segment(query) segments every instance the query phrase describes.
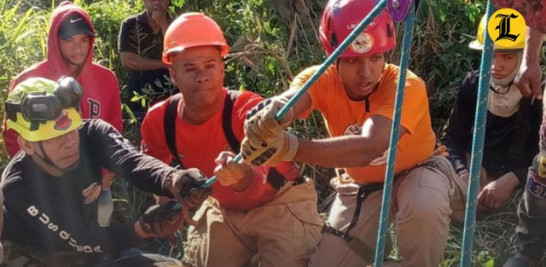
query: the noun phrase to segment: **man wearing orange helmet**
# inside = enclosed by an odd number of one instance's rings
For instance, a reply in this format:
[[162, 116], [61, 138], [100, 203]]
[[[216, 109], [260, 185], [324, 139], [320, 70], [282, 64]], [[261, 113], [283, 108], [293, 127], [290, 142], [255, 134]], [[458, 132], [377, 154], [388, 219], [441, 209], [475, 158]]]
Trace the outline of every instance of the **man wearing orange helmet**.
[[318, 239], [322, 222], [316, 210], [317, 197], [311, 180], [301, 177], [298, 167], [293, 162], [281, 162], [274, 168], [253, 166], [245, 163], [233, 163], [234, 152], [238, 152], [244, 133], [243, 129], [246, 112], [264, 99], [252, 92], [227, 90], [224, 86], [224, 63], [222, 59], [230, 51], [222, 31], [215, 21], [201, 13], [186, 13], [177, 18], [169, 27], [165, 35], [163, 62], [169, 65], [170, 76], [181, 92], [154, 106], [149, 110], [142, 124], [142, 148], [144, 152], [169, 163], [173, 162], [183, 168], [195, 167], [209, 176], [216, 175], [218, 182], [212, 185], [213, 197], [204, 203], [193, 218], [197, 223], [189, 229], [187, 245], [185, 249], [184, 263], [193, 266], [244, 266], [254, 255], [259, 254], [261, 266], [306, 266]]
[[[491, 78], [488, 96], [487, 121], [482, 164], [482, 183], [483, 187], [478, 197], [478, 209], [498, 209], [510, 198], [515, 190], [526, 183], [528, 168], [538, 150], [538, 132], [541, 120], [542, 108], [542, 101], [534, 101], [529, 97], [523, 97], [513, 82], [520, 67], [525, 40], [525, 36], [519, 36], [516, 45], [507, 48], [495, 43], [491, 71]], [[447, 147], [449, 153], [448, 157], [457, 173], [464, 181], [468, 181], [469, 172], [467, 167], [471, 149], [473, 132], [472, 128], [475, 116], [479, 75], [479, 70], [474, 70], [467, 75], [460, 86], [455, 106], [450, 116], [442, 141]], [[485, 15], [481, 21], [477, 32], [476, 39], [469, 44], [469, 48], [481, 51], [483, 47], [483, 38], [487, 23]]]
[[[275, 114], [317, 70], [318, 66], [310, 67], [297, 75], [289, 90], [271, 100], [264, 109], [259, 106], [251, 111], [245, 123], [245, 133], [247, 137], [241, 145], [244, 160], [257, 165], [273, 165], [282, 160], [294, 160], [329, 167], [345, 168], [346, 173], [341, 177], [332, 179], [331, 183], [337, 193], [317, 249], [310, 262], [310, 266], [364, 266], [373, 262], [381, 204], [382, 192], [395, 98], [399, 67], [385, 62], [384, 53], [395, 47], [395, 32], [392, 20], [384, 9], [341, 55], [336, 64], [330, 67], [296, 103], [280, 124], [274, 118]], [[401, 132], [397, 148], [392, 206], [390, 218], [396, 225], [398, 247], [403, 259], [402, 266], [438, 266], [442, 259], [448, 236], [450, 217], [462, 214], [464, 209], [462, 183], [455, 173], [448, 160], [442, 157], [433, 155], [436, 141], [431, 125], [426, 90], [424, 81], [408, 70], [401, 119]], [[328, 56], [348, 36], [351, 31], [374, 7], [373, 1], [344, 0], [330, 0], [323, 12], [320, 28], [320, 38]], [[318, 109], [322, 114], [331, 138], [320, 140], [303, 140], [281, 130], [284, 125], [313, 109]]]

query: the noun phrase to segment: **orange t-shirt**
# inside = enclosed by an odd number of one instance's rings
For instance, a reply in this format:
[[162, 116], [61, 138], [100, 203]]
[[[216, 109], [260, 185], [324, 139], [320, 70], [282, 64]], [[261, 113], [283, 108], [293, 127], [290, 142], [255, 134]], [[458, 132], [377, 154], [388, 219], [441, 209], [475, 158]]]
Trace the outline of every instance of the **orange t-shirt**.
[[[368, 113], [365, 101], [353, 101], [348, 98], [345, 92], [344, 87], [335, 66], [329, 67], [307, 92], [312, 100], [311, 109], [318, 109], [322, 114], [330, 136], [354, 135], [360, 134], [363, 123], [374, 115], [380, 115], [387, 118], [392, 119], [399, 73], [399, 67], [391, 64], [387, 64], [382, 74], [378, 89], [368, 97]], [[427, 95], [424, 81], [408, 70], [400, 125], [408, 131], [399, 139], [395, 167], [395, 174], [412, 168], [418, 163], [426, 159], [432, 155], [435, 145], [435, 135], [432, 129]], [[383, 182], [385, 174], [387, 157], [387, 150], [381, 156], [375, 159], [367, 166], [347, 168], [347, 172], [355, 181], [362, 183]], [[301, 72], [294, 80], [291, 85], [291, 89], [298, 89], [318, 70], [318, 66], [313, 66]]]

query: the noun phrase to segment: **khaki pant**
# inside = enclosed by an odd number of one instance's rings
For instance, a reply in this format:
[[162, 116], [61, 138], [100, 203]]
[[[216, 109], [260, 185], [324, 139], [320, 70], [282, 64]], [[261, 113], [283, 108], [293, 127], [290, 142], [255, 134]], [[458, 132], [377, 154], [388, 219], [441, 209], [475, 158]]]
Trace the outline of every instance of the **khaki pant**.
[[[408, 172], [400, 174], [396, 177], [393, 188], [389, 221], [395, 223], [397, 242], [400, 253], [404, 259], [401, 265], [419, 267], [438, 266], [442, 259], [448, 236], [449, 226], [451, 218], [463, 221], [464, 213], [465, 186], [453, 170], [449, 161], [443, 157], [433, 156], [424, 163]], [[349, 242], [331, 233], [324, 233], [321, 237], [316, 251], [312, 257], [309, 266], [316, 267], [345, 266], [346, 267], [372, 265], [376, 244], [382, 198], [382, 190], [372, 193], [364, 200], [357, 224], [348, 234], [356, 240]], [[338, 182], [333, 184], [334, 188], [338, 193], [332, 206], [328, 222], [331, 226], [341, 231], [345, 231], [353, 217], [356, 204], [356, 194], [360, 186], [356, 183], [342, 184]], [[360, 246], [359, 250], [354, 248]]]
[[317, 212], [317, 198], [313, 183], [309, 178], [306, 183], [294, 186], [288, 184], [279, 191], [273, 200], [261, 206], [248, 211], [238, 211], [222, 209], [215, 200], [205, 202], [193, 218], [198, 222], [198, 227], [190, 227], [188, 235], [188, 243], [185, 247], [184, 263], [197, 267], [206, 266], [210, 267], [221, 266], [237, 267], [246, 265], [254, 255], [259, 254], [261, 267], [281, 266], [286, 267], [307, 266], [309, 258], [317, 243], [323, 222]]

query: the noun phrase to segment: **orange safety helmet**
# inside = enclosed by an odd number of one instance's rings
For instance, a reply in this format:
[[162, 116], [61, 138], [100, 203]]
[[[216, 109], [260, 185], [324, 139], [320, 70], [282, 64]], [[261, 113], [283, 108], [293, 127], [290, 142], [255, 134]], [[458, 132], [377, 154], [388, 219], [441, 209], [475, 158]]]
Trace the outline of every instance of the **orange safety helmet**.
[[171, 54], [180, 52], [187, 48], [201, 46], [219, 46], [221, 49], [221, 56], [224, 57], [229, 51], [229, 47], [222, 31], [218, 24], [211, 18], [201, 13], [191, 12], [180, 15], [177, 19], [172, 22], [165, 33], [164, 42], [164, 48], [162, 56], [162, 61], [168, 65], [172, 64], [171, 58]]
[[[323, 12], [320, 24], [319, 35], [321, 42], [327, 56], [328, 56], [343, 42], [356, 26], [361, 22], [363, 18], [369, 14], [376, 5], [376, 1], [366, 0], [329, 0]], [[340, 56], [340, 58], [348, 58], [384, 52], [391, 50], [396, 46], [396, 37], [393, 22], [386, 10], [382, 10], [380, 14], [366, 27]]]

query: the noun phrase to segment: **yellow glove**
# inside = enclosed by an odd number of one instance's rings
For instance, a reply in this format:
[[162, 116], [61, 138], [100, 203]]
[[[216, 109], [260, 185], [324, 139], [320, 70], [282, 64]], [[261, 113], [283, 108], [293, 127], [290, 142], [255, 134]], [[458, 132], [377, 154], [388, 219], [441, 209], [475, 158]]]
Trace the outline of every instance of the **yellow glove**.
[[287, 126], [293, 120], [294, 114], [292, 109], [289, 110], [280, 122], [276, 121], [275, 116], [282, 107], [286, 105], [288, 99], [281, 97], [273, 97], [262, 102], [248, 112], [244, 128], [246, 136], [242, 143], [241, 149], [243, 157], [245, 161], [254, 165], [263, 165], [276, 166], [280, 161], [291, 161], [297, 152], [298, 144], [297, 137], [291, 134], [283, 132], [283, 128]]
[[262, 165], [275, 166], [283, 161], [292, 161], [298, 149], [299, 144], [296, 136], [290, 133], [280, 131], [277, 135], [266, 140], [258, 140], [258, 143], [253, 143], [247, 136], [243, 141], [241, 147], [242, 156], [245, 161], [251, 164], [258, 166]]
[[275, 121], [275, 116], [281, 108], [285, 106], [289, 99], [282, 97], [273, 97], [262, 102], [257, 105], [247, 113], [244, 129], [245, 135], [255, 143], [259, 143], [258, 139], [262, 140], [266, 140], [276, 136], [281, 131], [293, 121], [294, 113], [291, 108], [280, 121]]

